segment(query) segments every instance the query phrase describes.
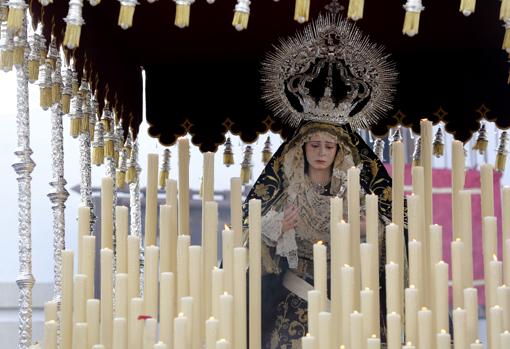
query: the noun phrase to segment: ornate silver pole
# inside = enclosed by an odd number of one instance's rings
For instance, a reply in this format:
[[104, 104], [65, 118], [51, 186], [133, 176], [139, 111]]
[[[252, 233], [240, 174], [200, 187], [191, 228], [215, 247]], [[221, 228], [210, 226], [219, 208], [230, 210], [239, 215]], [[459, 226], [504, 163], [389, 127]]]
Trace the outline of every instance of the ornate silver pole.
[[[18, 185], [18, 225], [19, 240], [18, 244], [19, 252], [19, 273], [17, 277], [16, 282], [20, 291], [19, 298], [19, 332], [18, 349], [27, 349], [31, 343], [32, 339], [32, 290], [35, 280], [32, 274], [32, 252], [31, 229], [31, 174], [35, 166], [34, 162], [31, 158], [32, 151], [30, 146], [28, 74], [27, 63], [28, 53], [25, 47], [24, 58], [24, 63], [16, 69], [17, 85], [17, 115], [16, 119], [17, 127], [17, 147], [15, 154], [18, 158], [18, 162], [14, 163], [13, 167], [17, 175]], [[27, 28], [26, 19], [24, 19], [21, 34], [26, 38]]]

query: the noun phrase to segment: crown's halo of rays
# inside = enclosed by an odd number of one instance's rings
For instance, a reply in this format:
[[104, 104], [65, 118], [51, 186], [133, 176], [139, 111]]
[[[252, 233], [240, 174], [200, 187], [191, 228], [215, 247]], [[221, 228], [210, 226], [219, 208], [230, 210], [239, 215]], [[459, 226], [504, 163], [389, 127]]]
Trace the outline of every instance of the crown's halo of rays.
[[398, 76], [395, 64], [389, 57], [384, 47], [371, 41], [369, 37], [365, 35], [352, 23], [335, 15], [328, 14], [320, 16], [295, 35], [290, 37], [280, 39], [278, 43], [273, 46], [273, 51], [268, 53], [262, 64], [261, 72], [262, 78], [262, 98], [270, 110], [285, 123], [296, 128], [306, 116], [303, 112], [296, 110], [285, 93], [286, 84], [290, 77], [299, 73], [293, 67], [301, 61], [311, 65], [320, 52], [334, 46], [327, 43], [327, 34], [335, 34], [340, 39], [337, 45], [337, 52], [341, 55], [349, 69], [363, 71], [366, 76], [365, 82], [370, 86], [370, 96], [365, 105], [355, 114], [349, 117], [349, 124], [354, 128], [368, 128], [384, 118], [386, 113], [392, 109], [392, 102], [394, 98]]

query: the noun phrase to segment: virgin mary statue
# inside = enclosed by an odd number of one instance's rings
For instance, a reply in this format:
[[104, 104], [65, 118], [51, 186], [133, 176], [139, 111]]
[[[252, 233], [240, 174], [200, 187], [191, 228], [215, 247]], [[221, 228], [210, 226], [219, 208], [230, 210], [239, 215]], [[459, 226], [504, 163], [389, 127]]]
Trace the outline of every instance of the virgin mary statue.
[[[394, 67], [381, 47], [372, 43], [350, 23], [332, 16], [321, 17], [296, 36], [282, 41], [263, 63], [262, 71], [263, 97], [269, 108], [289, 126], [294, 129], [293, 135], [280, 146], [255, 183], [246, 200], [244, 207], [244, 221], [247, 225], [249, 199], [260, 198], [262, 205], [262, 313], [263, 349], [301, 348], [301, 337], [307, 334], [307, 291], [313, 288], [313, 244], [320, 240], [329, 248], [330, 238], [330, 198], [339, 196], [347, 204], [347, 170], [354, 166], [360, 168], [360, 182], [361, 222], [364, 216], [364, 196], [371, 193], [378, 195], [379, 211], [379, 248], [380, 268], [381, 336], [385, 331], [384, 258], [385, 252], [384, 227], [391, 219], [391, 179], [380, 161], [354, 130], [369, 127], [379, 120], [390, 110], [397, 74]], [[359, 240], [365, 241], [363, 223]], [[328, 251], [328, 270], [330, 266], [330, 255]], [[333, 331], [341, 330], [333, 324]]]

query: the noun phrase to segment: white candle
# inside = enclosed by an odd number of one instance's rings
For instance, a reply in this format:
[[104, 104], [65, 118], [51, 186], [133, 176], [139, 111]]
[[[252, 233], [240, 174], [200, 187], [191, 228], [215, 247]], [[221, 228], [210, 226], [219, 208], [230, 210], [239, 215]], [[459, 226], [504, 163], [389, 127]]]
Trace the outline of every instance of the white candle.
[[[483, 251], [484, 271], [485, 283], [486, 291], [490, 286], [490, 263], [493, 259], [493, 258], [497, 253], [497, 221], [496, 217], [485, 217], [483, 220], [483, 227], [482, 231], [483, 237]], [[486, 303], [489, 307], [494, 305], [490, 297], [490, 292], [485, 292]]]
[[[88, 334], [87, 323], [76, 323], [74, 327], [73, 336], [73, 348], [78, 349], [86, 349], [88, 348], [87, 337]], [[106, 346], [105, 344], [105, 348], [109, 348]]]
[[500, 348], [510, 348], [510, 332], [507, 330], [500, 334]]
[[494, 199], [493, 176], [493, 166], [490, 164], [482, 164], [480, 167], [481, 194], [481, 202], [482, 218], [489, 216], [494, 216]]
[[247, 259], [248, 253], [247, 249], [243, 247], [238, 247], [234, 249], [234, 312], [235, 316], [234, 327], [234, 332], [235, 336], [233, 346], [237, 349], [246, 349], [247, 343], [247, 335], [246, 326], [247, 322], [246, 305], [246, 288], [247, 290], [246, 279]]
[[435, 292], [434, 296], [435, 300], [435, 320], [436, 328], [434, 332], [437, 333], [442, 329], [447, 329], [449, 324], [448, 315], [448, 264], [442, 261], [441, 261], [435, 265], [435, 273], [434, 277], [435, 281]]
[[47, 349], [57, 349], [57, 323], [54, 319], [49, 321], [44, 322], [44, 348]]
[[168, 349], [168, 345], [161, 341], [157, 342], [159, 343], [154, 344], [154, 349]]
[[87, 206], [80, 206], [78, 209], [78, 268], [78, 274], [84, 274], [83, 264], [84, 260], [83, 239], [84, 236], [89, 236], [91, 228], [90, 227], [90, 208]]
[[315, 341], [315, 337], [310, 335], [310, 333], [307, 333], [307, 335], [302, 337], [301, 341], [302, 349], [315, 349], [316, 347]]
[[176, 254], [177, 234], [177, 230], [175, 229], [175, 217], [172, 216], [177, 212], [171, 208], [173, 206], [165, 205], [161, 205], [160, 208], [159, 234], [160, 244], [160, 273], [167, 272], [175, 272]]
[[190, 235], [179, 235], [177, 241], [177, 255], [176, 259], [177, 263], [177, 300], [179, 301], [181, 298], [189, 295], [189, 257]]
[[116, 246], [116, 273], [127, 273], [127, 247], [128, 225], [128, 219], [129, 211], [126, 206], [116, 206]]
[[411, 344], [413, 343], [409, 342], [407, 343], [401, 347], [403, 348], [401, 349], [415, 349], [417, 348], [413, 345]]
[[219, 333], [221, 338], [225, 338], [229, 343], [233, 341], [234, 314], [233, 301], [233, 296], [229, 294], [225, 293], [220, 296], [220, 317], [219, 319], [220, 323]]
[[100, 301], [97, 299], [88, 299], [87, 304], [86, 315], [88, 327], [88, 336], [87, 334], [88, 341], [88, 345], [92, 346], [96, 344], [99, 344], [100, 340]]
[[148, 154], [147, 167], [147, 177], [146, 196], [145, 219], [145, 247], [149, 246], [156, 245], [157, 210], [158, 204], [157, 200], [158, 186], [158, 154]]
[[145, 246], [145, 260], [144, 283], [144, 301], [145, 311], [146, 315], [150, 316], [156, 319], [158, 318], [158, 275], [159, 253], [159, 248], [156, 246]]
[[404, 217], [404, 168], [405, 164], [404, 157], [404, 146], [402, 142], [398, 141], [392, 143], [392, 182], [392, 222], [398, 226], [403, 235]]
[[432, 312], [424, 306], [418, 313], [418, 348], [432, 348]]
[[250, 326], [249, 341], [249, 348], [261, 348], [261, 204], [260, 200], [253, 199], [249, 201], [249, 246], [249, 283], [250, 287], [249, 298], [249, 322]]
[[454, 345], [454, 349], [462, 349], [466, 348], [467, 340], [466, 342], [467, 322], [467, 315], [465, 309], [458, 308], [453, 310]]
[[459, 239], [451, 242], [452, 269], [453, 297], [453, 308], [457, 308], [462, 306], [463, 302], [464, 276], [463, 258], [464, 252], [465, 247], [463, 242]]
[[455, 139], [452, 143], [452, 171], [451, 175], [452, 179], [452, 223], [453, 239], [461, 238], [462, 231], [460, 228], [462, 225], [461, 221], [467, 217], [462, 216], [462, 211], [460, 210], [461, 200], [458, 193], [464, 188], [465, 168], [465, 163], [464, 146], [462, 142]]
[[157, 329], [157, 319], [155, 318], [150, 318], [145, 320], [144, 330], [143, 341], [143, 349], [153, 349], [154, 345], [155, 343], [156, 345]]
[[172, 321], [175, 313], [175, 281], [174, 274], [170, 272], [164, 272], [160, 274], [160, 340], [168, 345], [167, 346], [171, 348], [173, 335], [173, 325]]
[[45, 302], [44, 307], [44, 321], [47, 322], [53, 320], [57, 321], [57, 304], [58, 303], [53, 300]]
[[419, 290], [412, 285], [410, 287], [405, 289], [405, 339], [407, 342], [418, 343], [418, 324], [419, 294]]
[[95, 242], [96, 244], [95, 236], [84, 236], [82, 239], [82, 244], [83, 256], [82, 260], [83, 266], [83, 274], [87, 276], [86, 289], [86, 298], [89, 299], [94, 298], [94, 288], [95, 266]]
[[225, 291], [230, 294], [234, 295], [233, 284], [233, 274], [234, 260], [233, 262], [234, 254], [234, 232], [227, 227], [226, 226], [222, 233], [222, 244], [223, 264], [222, 264], [224, 272], [224, 285]]
[[367, 339], [367, 349], [380, 349], [381, 345], [380, 338], [377, 338], [374, 334], [372, 337]]
[[[189, 284], [190, 295], [193, 299], [193, 308], [192, 325], [193, 335], [191, 339], [192, 348], [199, 349], [202, 336], [204, 332], [203, 325], [205, 321], [205, 311], [202, 306], [203, 302], [202, 301], [203, 281], [202, 274], [202, 246], [189, 246], [189, 267], [192, 272], [189, 277], [190, 285]], [[203, 309], [204, 313], [202, 313]]]
[[[341, 308], [342, 312], [341, 317], [342, 334], [340, 338], [341, 340], [340, 344], [348, 346], [350, 343], [350, 315], [353, 311], [354, 305], [353, 299], [354, 299], [353, 293], [354, 291], [354, 268], [348, 265], [344, 265], [341, 269]], [[312, 336], [315, 334], [311, 332]]]
[[140, 263], [139, 265], [140, 257], [140, 242], [139, 237], [131, 235], [128, 238], [128, 303], [132, 298], [139, 297], [140, 293]]
[[464, 251], [462, 259], [463, 269], [463, 288], [473, 287], [473, 258], [472, 235], [472, 217], [471, 194], [471, 190], [461, 190], [458, 195], [459, 201], [460, 217], [463, 217], [459, 221], [461, 239], [464, 244]]
[[355, 349], [360, 349], [364, 348], [364, 344], [367, 338], [364, 335], [363, 330], [364, 314], [354, 311], [350, 316], [351, 333], [350, 344], [350, 348]]
[[[409, 256], [409, 284], [414, 286], [420, 290], [424, 290], [423, 273], [422, 243], [418, 241], [414, 240], [408, 242]], [[418, 301], [421, 306], [423, 302], [419, 294], [420, 299]]]
[[129, 319], [128, 346], [129, 349], [138, 349], [142, 348], [143, 342], [143, 332], [144, 320], [138, 318], [141, 315], [143, 315], [143, 299], [139, 298], [131, 298], [130, 305], [129, 309], [130, 313]]
[[217, 338], [218, 340], [218, 331], [219, 321], [213, 317], [212, 317], [207, 320], [206, 321], [206, 349], [215, 349]]
[[[421, 164], [424, 169], [425, 209], [425, 226], [427, 227], [432, 224], [432, 122], [426, 119], [422, 119], [420, 122], [421, 148]], [[424, 248], [428, 250], [428, 240], [426, 236], [424, 240]]]
[[502, 331], [502, 320], [503, 312], [502, 308], [497, 305], [490, 308], [489, 333], [488, 331], [489, 345], [490, 349], [507, 349], [500, 347], [500, 335]]
[[331, 318], [331, 313], [322, 311], [318, 315], [318, 321], [319, 325], [318, 332], [318, 339], [319, 349], [327, 349], [331, 348], [331, 333], [332, 329]]
[[[510, 186], [504, 186], [502, 190], [502, 212], [510, 212]], [[503, 214], [502, 217], [502, 233], [503, 241], [510, 239], [510, 219], [509, 215]]]
[[490, 303], [489, 304], [491, 307], [497, 304], [497, 288], [502, 285], [502, 264], [500, 260], [499, 262], [494, 254], [493, 259], [489, 264], [489, 281], [486, 290], [489, 294], [489, 299]]
[[361, 258], [364, 262], [361, 266], [361, 285], [362, 289], [369, 288], [374, 290], [374, 273], [378, 274], [378, 270], [373, 270], [373, 266], [372, 261], [373, 257], [374, 249], [371, 243], [360, 243], [360, 254]]
[[188, 333], [187, 326], [188, 328], [187, 318], [180, 312], [179, 316], [174, 319], [174, 346], [173, 344], [174, 349], [183, 348], [189, 348]]
[[415, 239], [421, 242], [425, 241], [424, 239], [425, 216], [424, 218], [425, 211], [424, 174], [424, 168], [420, 166], [413, 166], [412, 171], [412, 188], [413, 194], [407, 197], [409, 208], [408, 221], [409, 219], [409, 233], [411, 240]]
[[221, 339], [216, 342], [216, 349], [230, 349], [230, 342], [228, 340], [224, 339]]
[[[359, 275], [361, 269], [360, 250], [359, 251], [360, 242], [360, 169], [354, 167], [348, 168], [348, 184], [347, 186], [348, 190], [347, 194], [348, 198], [348, 221], [350, 225], [351, 239], [351, 247], [352, 251], [351, 258], [355, 273]], [[356, 277], [354, 280], [354, 284], [353, 297], [354, 295], [353, 304], [355, 309], [359, 309], [360, 285], [360, 278]]]
[[[350, 229], [348, 224], [343, 221], [335, 223], [336, 218], [331, 217], [331, 235], [330, 239], [331, 247], [331, 261], [330, 265], [331, 271], [331, 306], [332, 322], [338, 324], [338, 328], [342, 328], [341, 322], [342, 320], [341, 316], [342, 312], [341, 307], [341, 266], [350, 263]], [[343, 200], [340, 198], [336, 197], [331, 199], [331, 214], [339, 218], [341, 215], [341, 207]], [[333, 339], [332, 345], [339, 347], [341, 340], [341, 331], [334, 331], [332, 335]], [[312, 337], [317, 333], [311, 333]]]
[[[193, 301], [194, 301], [192, 297], [188, 296], [180, 299], [180, 307], [184, 316], [187, 318], [187, 335], [188, 339], [187, 342], [190, 348], [192, 345], [193, 325], [193, 305], [194, 307]], [[174, 334], [176, 334], [175, 331]]]
[[100, 336], [101, 342], [105, 347], [107, 349], [112, 348], [113, 317], [113, 250], [104, 247], [100, 252], [101, 278], [101, 285], [100, 289], [101, 297], [101, 313]]
[[205, 235], [203, 241], [203, 261], [204, 283], [204, 303], [205, 307], [204, 320], [206, 315], [210, 315], [212, 310], [212, 295], [210, 291], [211, 289], [211, 272], [213, 268], [217, 266], [218, 262], [217, 249], [218, 251], [218, 203], [210, 201], [205, 203], [205, 225], [203, 230]]
[[508, 239], [504, 241], [503, 250], [503, 263], [505, 267], [503, 268], [504, 276], [503, 275], [504, 284], [509, 285], [510, 285], [510, 239]]
[[484, 347], [482, 343], [481, 343], [479, 339], [478, 338], [475, 342], [471, 343], [470, 348], [471, 349], [484, 349]]
[[400, 228], [396, 225], [392, 223], [386, 226], [386, 261], [387, 265], [391, 261], [400, 265], [398, 262], [400, 262], [399, 238], [400, 232]]
[[224, 285], [224, 276], [223, 278], [224, 273], [223, 269], [221, 269], [214, 267], [212, 271], [212, 293], [211, 291], [212, 299], [212, 311], [211, 315], [218, 320], [219, 317], [219, 297], [225, 292]]
[[321, 298], [320, 311], [326, 311], [327, 293], [327, 265], [326, 246], [323, 245], [322, 240], [313, 245], [313, 253], [314, 275], [314, 289], [315, 289], [321, 292]]
[[[374, 291], [370, 289], [366, 288], [360, 292], [361, 300], [361, 312], [363, 315], [363, 339], [362, 343], [365, 343], [367, 338], [376, 333], [377, 327], [379, 325], [379, 321], [375, 321], [380, 317], [375, 314], [379, 314], [379, 309], [376, 309], [374, 305]], [[352, 321], [352, 315], [351, 318]]]
[[169, 206], [177, 207], [177, 181], [172, 179], [167, 179], [166, 183], [165, 192], [165, 204]]
[[127, 327], [126, 318], [116, 317], [113, 321], [113, 330], [112, 345], [113, 349], [123, 349], [127, 348]]
[[128, 275], [124, 273], [116, 273], [115, 282], [115, 318], [123, 318], [128, 319], [128, 296], [127, 292], [128, 282]]
[[112, 249], [113, 247], [112, 241], [113, 235], [113, 181], [111, 177], [103, 177], [101, 184], [101, 248], [107, 248]]
[[72, 250], [62, 250], [62, 276], [61, 311], [61, 342], [63, 348], [72, 348], [73, 328], [73, 269], [74, 255]]
[[466, 311], [466, 323], [467, 339], [468, 343], [473, 343], [478, 337], [478, 294], [476, 288], [467, 288], [463, 290], [464, 294], [464, 308]]
[[401, 322], [400, 315], [394, 312], [392, 312], [387, 315], [387, 349], [401, 349]]
[[375, 194], [367, 194], [366, 197], [366, 242], [373, 244], [378, 243], [379, 235], [379, 225], [378, 200], [378, 196]]
[[497, 301], [498, 305], [502, 308], [503, 320], [503, 331], [510, 331], [510, 287], [506, 286], [507, 285], [503, 285], [497, 288]]
[[87, 277], [82, 274], [74, 274], [74, 291], [73, 302], [74, 318], [73, 320], [75, 323], [80, 322], [86, 322], [86, 281]]
[[241, 247], [242, 245], [243, 232], [242, 227], [242, 190], [241, 179], [238, 177], [232, 177], [230, 183], [231, 192], [230, 201], [230, 209], [231, 225], [235, 235], [234, 241], [235, 247]]
[[390, 263], [385, 265], [386, 277], [386, 286], [387, 308], [387, 312], [390, 313], [394, 312], [397, 314], [401, 314], [401, 307], [402, 301], [401, 292], [399, 288], [399, 265], [394, 263], [390, 261]]
[[189, 235], [190, 231], [189, 228], [189, 164], [190, 160], [189, 145], [189, 140], [186, 138], [179, 138], [178, 143], [178, 160], [179, 178], [178, 203], [179, 211], [178, 230], [179, 234], [184, 234]]
[[[437, 339], [436, 337], [437, 345], [437, 349], [451, 349], [451, 337], [449, 333], [447, 333], [444, 329], [439, 333], [437, 333]], [[462, 348], [465, 349], [465, 348], [466, 347]]]
[[308, 333], [312, 336], [317, 337], [319, 333], [318, 331], [319, 325], [318, 321], [318, 317], [320, 306], [320, 302], [321, 296], [320, 291], [316, 290], [310, 290], [307, 294], [308, 300], [307, 298], [308, 316]]
[[203, 203], [209, 201], [213, 201], [214, 199], [214, 152], [204, 152], [203, 155], [203, 184], [202, 197]]

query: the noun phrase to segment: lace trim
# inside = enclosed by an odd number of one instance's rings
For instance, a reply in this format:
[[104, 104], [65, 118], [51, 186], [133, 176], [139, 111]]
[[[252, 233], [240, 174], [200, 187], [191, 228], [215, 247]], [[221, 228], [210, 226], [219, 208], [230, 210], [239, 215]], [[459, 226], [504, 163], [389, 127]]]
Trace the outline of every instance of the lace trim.
[[296, 241], [296, 233], [294, 229], [292, 229], [284, 233], [281, 232], [284, 212], [277, 212], [272, 210], [262, 217], [262, 236], [265, 243], [269, 246], [276, 246], [276, 254], [283, 257], [287, 258], [288, 263], [290, 268], [297, 268], [298, 264], [298, 247]]

